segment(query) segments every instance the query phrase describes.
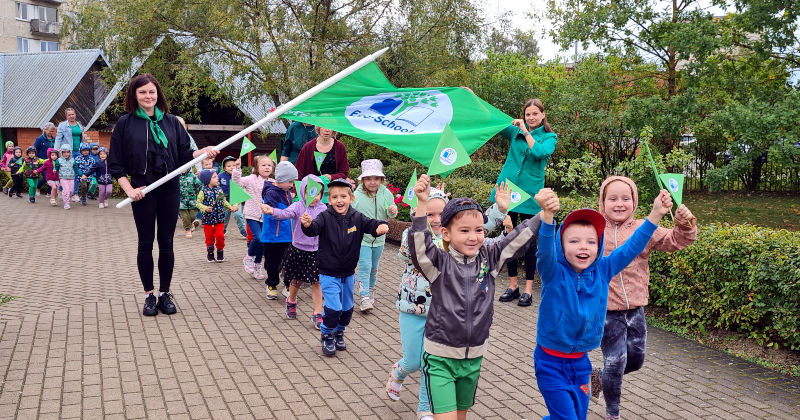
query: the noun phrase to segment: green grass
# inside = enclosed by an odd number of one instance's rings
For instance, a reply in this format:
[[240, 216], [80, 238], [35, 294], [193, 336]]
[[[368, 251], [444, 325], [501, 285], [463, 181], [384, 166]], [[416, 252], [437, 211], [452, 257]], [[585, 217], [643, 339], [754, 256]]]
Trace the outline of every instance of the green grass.
[[16, 297], [8, 295], [0, 294], [0, 305], [9, 302], [14, 299], [16, 298]]
[[770, 228], [780, 228], [795, 231], [800, 231], [800, 193], [735, 192], [713, 193], [691, 192], [684, 197], [684, 203], [697, 216], [699, 224], [719, 223], [742, 224], [747, 223]]

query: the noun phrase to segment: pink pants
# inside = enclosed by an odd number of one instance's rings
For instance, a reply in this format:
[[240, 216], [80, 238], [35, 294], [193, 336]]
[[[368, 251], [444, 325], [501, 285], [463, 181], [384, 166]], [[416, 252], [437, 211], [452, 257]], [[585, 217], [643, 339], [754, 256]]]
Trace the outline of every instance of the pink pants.
[[62, 199], [65, 206], [69, 206], [69, 201], [73, 193], [74, 183], [74, 179], [60, 179], [60, 183], [62, 190]]
[[98, 202], [101, 203], [107, 204], [108, 198], [112, 195], [113, 184], [109, 184], [105, 185], [101, 184], [98, 184]]
[[58, 196], [58, 193], [59, 181], [47, 181], [47, 183], [51, 188], [51, 202], [55, 202]]

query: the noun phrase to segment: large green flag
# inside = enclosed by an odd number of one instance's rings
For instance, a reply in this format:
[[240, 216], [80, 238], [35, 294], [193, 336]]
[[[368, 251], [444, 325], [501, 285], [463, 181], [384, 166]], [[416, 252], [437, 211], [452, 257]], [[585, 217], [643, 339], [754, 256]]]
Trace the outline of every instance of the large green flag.
[[660, 174], [659, 176], [663, 184], [672, 197], [674, 202], [679, 207], [682, 203], [682, 191], [684, 183], [684, 175], [682, 174], [666, 173], [668, 174]]
[[231, 181], [230, 184], [230, 189], [229, 204], [233, 205], [244, 202], [253, 198], [242, 188], [235, 182]]
[[467, 165], [472, 162], [469, 155], [448, 124], [442, 134], [432, 160], [429, 165], [428, 175], [447, 174], [459, 167]]
[[323, 127], [377, 144], [407, 156], [424, 165], [430, 164], [446, 126], [450, 127], [468, 154], [473, 153], [493, 136], [512, 122], [512, 118], [487, 103], [469, 91], [459, 87], [397, 88], [392, 85], [374, 62], [365, 66], [283, 114], [282, 117]]

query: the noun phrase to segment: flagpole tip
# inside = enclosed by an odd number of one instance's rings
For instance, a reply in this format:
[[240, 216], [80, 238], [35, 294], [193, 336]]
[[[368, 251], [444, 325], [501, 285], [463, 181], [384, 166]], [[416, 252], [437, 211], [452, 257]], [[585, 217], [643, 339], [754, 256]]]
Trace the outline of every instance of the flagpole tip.
[[382, 55], [387, 51], [389, 50], [389, 47], [386, 47], [372, 54], [372, 56], [373, 60]]

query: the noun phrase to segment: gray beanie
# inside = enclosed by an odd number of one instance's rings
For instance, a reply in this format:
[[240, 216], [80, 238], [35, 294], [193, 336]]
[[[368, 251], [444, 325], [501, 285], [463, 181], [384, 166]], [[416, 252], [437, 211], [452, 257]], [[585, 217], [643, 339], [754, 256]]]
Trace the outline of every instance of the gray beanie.
[[294, 165], [290, 162], [286, 161], [281, 161], [277, 166], [275, 170], [275, 181], [278, 183], [290, 182], [294, 181], [298, 179], [298, 172]]

